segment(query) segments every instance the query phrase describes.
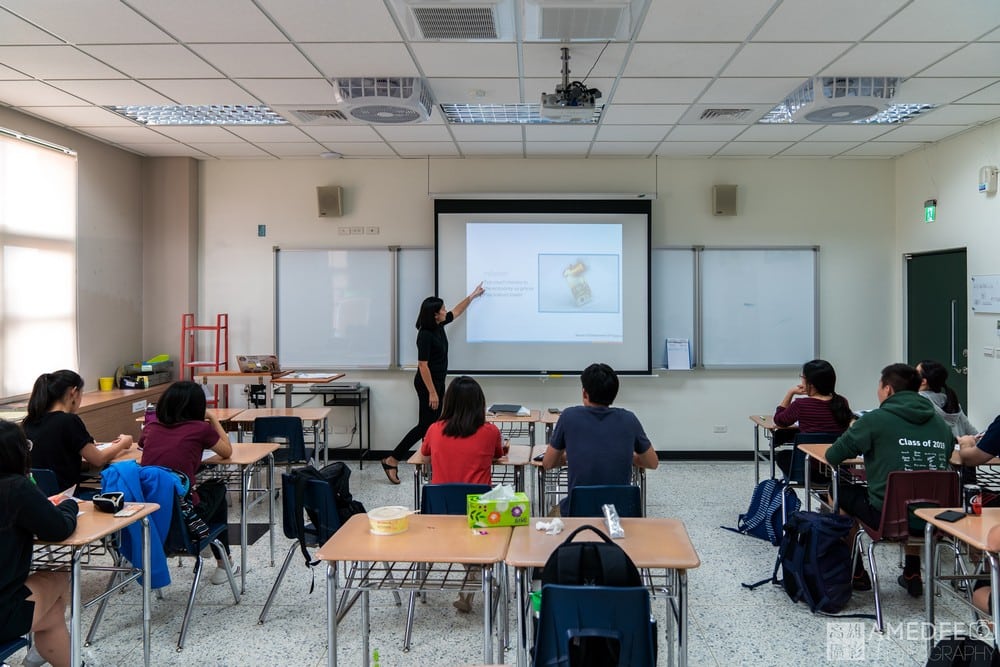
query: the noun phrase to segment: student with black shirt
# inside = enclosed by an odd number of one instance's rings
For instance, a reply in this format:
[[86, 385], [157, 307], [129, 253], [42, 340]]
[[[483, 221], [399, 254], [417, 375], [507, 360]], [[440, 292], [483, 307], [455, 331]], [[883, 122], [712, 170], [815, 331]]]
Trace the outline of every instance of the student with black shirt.
[[444, 327], [463, 314], [474, 299], [482, 295], [485, 291], [481, 283], [449, 312], [445, 307], [443, 300], [435, 296], [428, 297], [422, 302], [416, 323], [417, 331], [418, 371], [414, 379], [414, 385], [418, 398], [418, 423], [402, 439], [390, 455], [380, 462], [391, 484], [399, 484], [398, 462], [406, 457], [412, 446], [422, 439], [430, 425], [440, 418], [442, 398], [445, 392], [445, 381], [448, 370], [448, 342]]

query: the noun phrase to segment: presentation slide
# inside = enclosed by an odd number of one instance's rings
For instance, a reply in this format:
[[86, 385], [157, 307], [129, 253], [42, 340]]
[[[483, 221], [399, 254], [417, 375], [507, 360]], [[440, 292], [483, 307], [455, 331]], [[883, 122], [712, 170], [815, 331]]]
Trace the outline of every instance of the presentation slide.
[[490, 223], [472, 221], [466, 227], [466, 283], [474, 285], [481, 281], [486, 291], [482, 299], [485, 304], [469, 317], [466, 332], [467, 342], [623, 342], [621, 277], [622, 231], [620, 224], [572, 224]]

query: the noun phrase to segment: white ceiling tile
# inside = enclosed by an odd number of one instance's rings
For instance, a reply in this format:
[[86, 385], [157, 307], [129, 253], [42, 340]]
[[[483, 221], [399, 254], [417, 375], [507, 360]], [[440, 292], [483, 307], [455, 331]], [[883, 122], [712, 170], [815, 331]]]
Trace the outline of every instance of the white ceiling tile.
[[803, 33], [808, 33], [809, 38], [818, 42], [827, 41], [858, 41], [905, 3], [905, 0], [840, 0], [834, 3], [827, 0], [797, 0], [793, 2], [782, 2], [754, 36], [754, 41], [802, 41]]
[[926, 145], [925, 143], [913, 142], [870, 142], [861, 145], [845, 153], [844, 157], [858, 156], [881, 157], [892, 157], [901, 155]]
[[228, 79], [152, 79], [140, 81], [146, 86], [153, 89], [181, 105], [240, 104], [254, 105], [259, 103], [258, 99]]
[[767, 104], [776, 105], [806, 80], [798, 78], [748, 78], [721, 78], [714, 81], [698, 102], [705, 104]]
[[[16, 44], [21, 45], [48, 44], [56, 44], [61, 43], [59, 39], [6, 11], [0, 6], [0, 45]], [[38, 4], [31, 1], [27, 0], [32, 4]]]
[[522, 137], [522, 128], [518, 125], [484, 125], [472, 124], [466, 125], [454, 124], [450, 126], [457, 141], [464, 142], [499, 142], [520, 141]]
[[742, 41], [764, 17], [773, 4], [773, 0], [743, 0], [736, 2], [729, 0], [702, 0], [694, 2], [670, 2], [656, 1], [652, 2], [639, 33], [639, 41]]
[[170, 100], [156, 92], [137, 82], [130, 80], [116, 79], [118, 80], [84, 80], [50, 81], [52, 85], [97, 105], [148, 105], [171, 104]]
[[967, 76], [996, 77], [1000, 60], [1000, 42], [992, 42], [988, 43], [974, 43], [965, 47], [938, 63], [921, 72], [921, 76]]
[[127, 127], [81, 127], [79, 131], [110, 141], [125, 144], [134, 144], [138, 143], [151, 144], [157, 143], [168, 144], [177, 143], [171, 138], [163, 135], [151, 128], [133, 124]]
[[621, 124], [672, 124], [678, 122], [687, 108], [687, 105], [622, 104], [613, 104], [604, 111], [602, 121], [603, 126]]
[[219, 126], [159, 126], [155, 129], [160, 133], [178, 141], [190, 144], [198, 142], [203, 143], [207, 142], [226, 143], [241, 143], [242, 139], [229, 132], [225, 127]]
[[412, 48], [416, 58], [427, 77], [512, 77], [518, 74], [516, 52], [514, 44], [482, 43], [450, 43], [413, 43]]
[[673, 104], [694, 102], [712, 80], [708, 78], [623, 78], [616, 89], [613, 102], [618, 103], [651, 104]]
[[228, 126], [227, 129], [233, 134], [255, 143], [267, 142], [274, 143], [303, 143], [311, 138], [298, 128], [290, 125], [283, 126]]
[[737, 136], [740, 141], [796, 141], [812, 135], [816, 130], [816, 126], [811, 126], [807, 124], [753, 124]]
[[664, 137], [671, 126], [667, 125], [602, 125], [599, 129], [596, 138], [598, 142], [619, 141], [652, 141], [659, 142]]
[[[554, 78], [545, 79], [543, 78], [529, 78], [525, 80], [525, 102], [530, 103], [538, 103], [542, 93], [554, 93], [556, 86], [560, 81]], [[586, 84], [588, 88], [595, 88], [602, 92], [602, 97], [597, 99], [597, 104], [603, 104], [607, 102], [607, 97], [614, 82], [614, 79], [595, 78], [593, 77], [587, 80]], [[615, 100], [619, 99], [617, 92]]]
[[151, 44], [147, 45], [100, 45], [79, 47], [89, 54], [134, 78], [212, 78], [221, 76], [220, 72], [183, 46], [175, 44]]
[[989, 86], [995, 79], [989, 78], [954, 78], [920, 77], [906, 80], [899, 88], [892, 101], [899, 103], [919, 103], [944, 104], [960, 99], [964, 103], [977, 101], [966, 97], [971, 93]]
[[625, 77], [683, 77], [716, 76], [740, 44], [732, 43], [711, 44], [642, 43], [636, 44], [625, 70]]
[[960, 100], [963, 104], [967, 103], [974, 104], [1000, 104], [1000, 83], [997, 83], [964, 98]]
[[[628, 45], [620, 43], [571, 43], [569, 53], [570, 59], [569, 64], [571, 81], [580, 80], [591, 77], [616, 77], [621, 69]], [[560, 79], [562, 68], [561, 44], [551, 43], [529, 43], [523, 45], [523, 67], [525, 77], [542, 77]], [[631, 56], [634, 61], [635, 54]]]
[[435, 103], [507, 104], [520, 102], [520, 89], [518, 79], [514, 78], [503, 79], [497, 78], [434, 78], [428, 80]]
[[327, 0], [258, 0], [261, 6], [295, 42], [371, 42], [400, 40], [400, 35], [384, 4], [370, 0], [338, 0], [334, 3]]
[[791, 144], [784, 142], [731, 142], [720, 149], [717, 155], [722, 156], [768, 156], [776, 154], [788, 148]]
[[801, 125], [797, 127], [809, 127], [818, 128], [814, 133], [809, 135], [809, 140], [822, 142], [833, 141], [861, 142], [870, 140], [889, 131], [892, 126], [881, 125], [836, 124], [829, 125]]
[[[37, 25], [41, 25], [66, 42], [78, 44], [117, 43], [123, 41], [123, 35], [127, 35], [129, 43], [166, 43], [174, 40], [119, 0], [89, 0], [85, 2], [60, 2], [32, 0], [3, 0], [4, 7]], [[0, 16], [0, 26], [7, 22], [8, 18]], [[0, 35], [7, 31], [0, 28]]]
[[599, 141], [594, 143], [590, 154], [606, 156], [614, 155], [621, 156], [634, 156], [645, 157], [650, 155], [656, 147], [659, 142], [655, 142]]
[[453, 142], [415, 142], [397, 141], [390, 144], [400, 156], [407, 157], [436, 156], [459, 156], [457, 148]]
[[0, 80], [28, 80], [30, 77], [6, 66], [0, 65]]
[[377, 125], [372, 128], [387, 141], [392, 142], [451, 142], [451, 137], [446, 126], [436, 125], [432, 126], [416, 125]]
[[579, 157], [586, 155], [590, 147], [590, 142], [562, 142], [540, 141], [531, 141], [526, 143], [525, 148], [528, 157], [537, 156], [556, 156]]
[[829, 76], [894, 76], [909, 77], [962, 46], [958, 43], [923, 42], [919, 43], [866, 43], [858, 44], [828, 66], [822, 73]]
[[202, 0], [171, 0], [167, 3], [160, 0], [129, 0], [131, 5], [182, 42], [283, 42], [285, 38], [269, 19], [259, 10], [251, 0], [213, 0], [209, 3]]
[[372, 143], [345, 143], [337, 144], [323, 143], [327, 149], [340, 153], [346, 157], [395, 157], [395, 152], [386, 144], [382, 142]]
[[321, 153], [326, 150], [324, 146], [313, 142], [277, 142], [255, 141], [254, 144], [261, 149], [279, 158], [286, 157], [312, 157], [319, 158]]
[[372, 142], [379, 141], [379, 137], [370, 125], [331, 126], [318, 126], [300, 126], [301, 130], [314, 139], [321, 142]]
[[55, 122], [59, 124], [74, 127], [82, 126], [99, 127], [134, 127], [136, 123], [128, 119], [99, 107], [91, 106], [54, 106], [50, 107], [21, 107], [21, 109], [29, 113]]
[[197, 44], [190, 48], [227, 76], [234, 78], [248, 77], [257, 78], [285, 77], [296, 78], [306, 78], [320, 76], [320, 72], [291, 44]]
[[1000, 25], [1000, 4], [992, 0], [965, 0], [958, 6], [951, 3], [937, 0], [915, 0], [873, 33], [868, 39], [882, 41], [919, 41], [925, 39], [948, 41], [968, 41]]
[[190, 157], [200, 159], [207, 159], [211, 157], [199, 151], [179, 143], [121, 143], [122, 148], [150, 157]]
[[519, 156], [523, 155], [523, 147], [521, 141], [497, 142], [463, 141], [459, 145], [463, 154], [467, 156], [487, 156], [496, 155]]
[[739, 135], [747, 127], [742, 125], [726, 125], [706, 124], [701, 126], [695, 125], [676, 125], [668, 137], [672, 141], [722, 141], [729, 140]]
[[0, 100], [5, 104], [17, 107], [40, 106], [63, 106], [86, 105], [85, 101], [45, 83], [29, 80], [25, 81], [0, 81]]
[[90, 56], [70, 46], [54, 45], [52, 46], [0, 46], [0, 61], [6, 65], [38, 79], [76, 79], [99, 78], [104, 79], [123, 78], [121, 73], [99, 62]]
[[921, 115], [908, 122], [908, 124], [927, 125], [938, 125], [961, 124], [967, 125], [983, 123], [1000, 117], [1000, 105], [951, 104], [931, 111]]
[[959, 133], [968, 129], [967, 125], [912, 125], [908, 124], [896, 128], [878, 137], [875, 141], [913, 141], [934, 142]]
[[665, 141], [656, 150], [656, 155], [667, 156], [690, 157], [707, 157], [716, 153], [722, 147], [726, 142], [675, 142]]
[[263, 150], [248, 143], [242, 142], [238, 143], [220, 142], [188, 142], [192, 147], [208, 155], [218, 158], [233, 158], [256, 157], [266, 158], [271, 156]]
[[543, 141], [564, 141], [575, 142], [590, 141], [595, 137], [596, 126], [592, 125], [580, 126], [556, 125], [524, 125], [525, 137], [528, 142]]
[[722, 73], [725, 77], [754, 76], [799, 76], [808, 77], [819, 71], [841, 55], [852, 44], [846, 43], [752, 43], [744, 46]]
[[828, 142], [807, 141], [800, 142], [789, 147], [781, 153], [784, 156], [832, 156], [837, 155], [853, 148], [858, 145], [858, 142]]
[[403, 43], [343, 43], [341, 44], [301, 44], [302, 51], [321, 71], [327, 78], [403, 76], [417, 76], [419, 72]]
[[317, 104], [331, 106], [337, 102], [332, 84], [324, 79], [239, 79], [235, 82], [248, 90], [265, 104], [272, 105], [278, 105]]

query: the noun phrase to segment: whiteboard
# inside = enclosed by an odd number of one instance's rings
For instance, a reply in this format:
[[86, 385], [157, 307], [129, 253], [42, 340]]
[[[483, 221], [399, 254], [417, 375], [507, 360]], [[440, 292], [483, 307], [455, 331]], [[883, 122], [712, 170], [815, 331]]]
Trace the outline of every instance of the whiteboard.
[[417, 363], [416, 337], [417, 331], [415, 325], [421, 302], [427, 297], [435, 294], [434, 269], [434, 250], [429, 248], [405, 248], [399, 250], [397, 269], [398, 298], [397, 347], [400, 367], [416, 367]]
[[275, 302], [276, 350], [281, 363], [285, 368], [310, 369], [387, 368], [391, 362], [393, 328], [391, 313], [394, 306], [393, 253], [387, 249], [364, 249], [344, 250], [315, 249], [311, 250], [275, 250]]
[[1000, 275], [972, 275], [971, 280], [971, 310], [976, 313], [1000, 313]]
[[695, 354], [695, 248], [657, 248], [652, 250], [651, 267], [652, 302], [651, 318], [652, 346], [652, 364], [654, 368], [665, 368], [665, 342], [667, 338], [687, 339]]
[[728, 367], [797, 366], [815, 357], [818, 349], [818, 301], [817, 296], [818, 248], [771, 248], [717, 249], [705, 248], [699, 257], [702, 325], [701, 362], [706, 367]]

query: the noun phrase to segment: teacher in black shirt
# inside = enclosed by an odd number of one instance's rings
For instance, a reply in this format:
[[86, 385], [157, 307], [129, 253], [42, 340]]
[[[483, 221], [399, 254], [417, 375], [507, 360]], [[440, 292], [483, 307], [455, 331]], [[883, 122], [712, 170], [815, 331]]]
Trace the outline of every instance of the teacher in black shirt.
[[390, 483], [399, 484], [398, 462], [406, 457], [412, 446], [422, 439], [430, 425], [440, 418], [442, 397], [445, 391], [445, 381], [448, 370], [448, 342], [444, 327], [463, 314], [473, 300], [485, 293], [481, 283], [449, 312], [445, 307], [443, 300], [435, 296], [428, 297], [422, 302], [416, 323], [417, 333], [418, 371], [414, 379], [414, 385], [418, 398], [418, 423], [406, 433], [390, 455], [380, 462]]

